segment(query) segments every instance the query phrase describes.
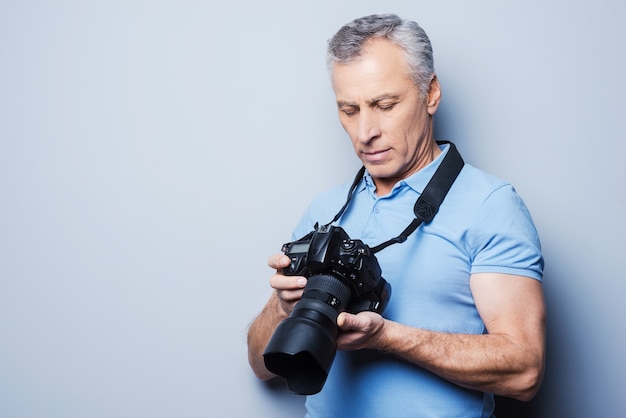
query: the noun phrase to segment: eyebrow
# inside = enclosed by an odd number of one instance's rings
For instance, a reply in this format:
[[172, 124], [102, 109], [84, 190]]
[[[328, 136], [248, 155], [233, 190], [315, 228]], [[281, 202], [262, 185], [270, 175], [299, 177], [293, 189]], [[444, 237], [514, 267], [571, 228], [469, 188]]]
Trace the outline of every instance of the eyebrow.
[[[372, 99], [367, 102], [369, 106], [373, 106], [382, 101], [391, 99], [392, 100], [399, 100], [400, 98], [401, 97], [397, 94], [389, 93], [387, 94], [383, 94]], [[355, 103], [354, 103], [346, 101], [340, 101], [342, 100], [338, 101], [337, 102], [338, 107], [351, 106], [359, 106]]]

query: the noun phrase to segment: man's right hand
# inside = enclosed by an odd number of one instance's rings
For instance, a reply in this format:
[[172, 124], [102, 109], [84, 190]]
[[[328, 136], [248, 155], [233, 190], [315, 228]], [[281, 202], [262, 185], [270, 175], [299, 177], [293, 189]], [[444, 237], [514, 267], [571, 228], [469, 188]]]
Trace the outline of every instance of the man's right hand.
[[291, 313], [295, 305], [300, 299], [303, 293], [303, 290], [307, 282], [306, 278], [302, 276], [287, 276], [283, 274], [282, 269], [288, 266], [291, 262], [289, 257], [283, 254], [275, 254], [270, 257], [267, 264], [272, 268], [276, 269], [276, 273], [270, 279], [270, 285], [275, 291], [278, 298], [279, 306], [282, 311], [281, 313], [286, 317]]
[[281, 321], [288, 317], [301, 297], [308, 279], [302, 276], [287, 276], [283, 274], [283, 268], [288, 267], [291, 261], [289, 257], [283, 254], [275, 254], [269, 258], [268, 264], [271, 268], [276, 269], [276, 273], [270, 278], [270, 285], [274, 290], [262, 311], [248, 328], [248, 356], [250, 364], [256, 376], [263, 380], [271, 379], [275, 374], [266, 369], [262, 354], [274, 331]]

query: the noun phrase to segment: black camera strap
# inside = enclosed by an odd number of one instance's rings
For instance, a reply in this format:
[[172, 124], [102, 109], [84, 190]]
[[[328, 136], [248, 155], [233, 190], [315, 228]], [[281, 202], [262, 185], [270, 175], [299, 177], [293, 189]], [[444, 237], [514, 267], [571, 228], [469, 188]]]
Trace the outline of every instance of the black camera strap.
[[[443, 160], [417, 200], [414, 206], [415, 219], [398, 236], [371, 248], [372, 253], [376, 253], [395, 243], [402, 243], [406, 241], [409, 235], [413, 233], [422, 223], [432, 221], [448, 192], [464, 165], [464, 161], [453, 143], [448, 141], [437, 141], [438, 145], [449, 144], [449, 149]], [[359, 171], [349, 191], [347, 200], [343, 206], [334, 218], [328, 225], [337, 221], [343, 214], [347, 208], [352, 198], [354, 192], [364, 176], [365, 170], [363, 166]]]

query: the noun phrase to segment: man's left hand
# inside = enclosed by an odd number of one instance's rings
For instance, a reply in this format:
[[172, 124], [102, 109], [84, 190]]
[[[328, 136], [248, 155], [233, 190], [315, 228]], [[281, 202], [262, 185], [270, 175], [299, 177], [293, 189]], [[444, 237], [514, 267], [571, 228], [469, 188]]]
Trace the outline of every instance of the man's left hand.
[[375, 348], [376, 341], [382, 333], [385, 324], [385, 320], [380, 314], [369, 311], [364, 311], [355, 315], [345, 312], [340, 313], [337, 319], [337, 324], [340, 331], [337, 340], [337, 350], [357, 350], [367, 348]]

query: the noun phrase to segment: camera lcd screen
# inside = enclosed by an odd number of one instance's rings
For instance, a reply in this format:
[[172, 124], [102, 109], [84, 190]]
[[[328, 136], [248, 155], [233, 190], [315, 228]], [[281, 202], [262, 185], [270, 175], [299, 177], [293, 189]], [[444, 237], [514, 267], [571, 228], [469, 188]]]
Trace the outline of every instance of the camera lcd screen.
[[295, 253], [299, 253], [308, 252], [308, 251], [310, 244], [309, 242], [306, 242], [302, 243], [294, 243], [291, 247], [290, 252]]

